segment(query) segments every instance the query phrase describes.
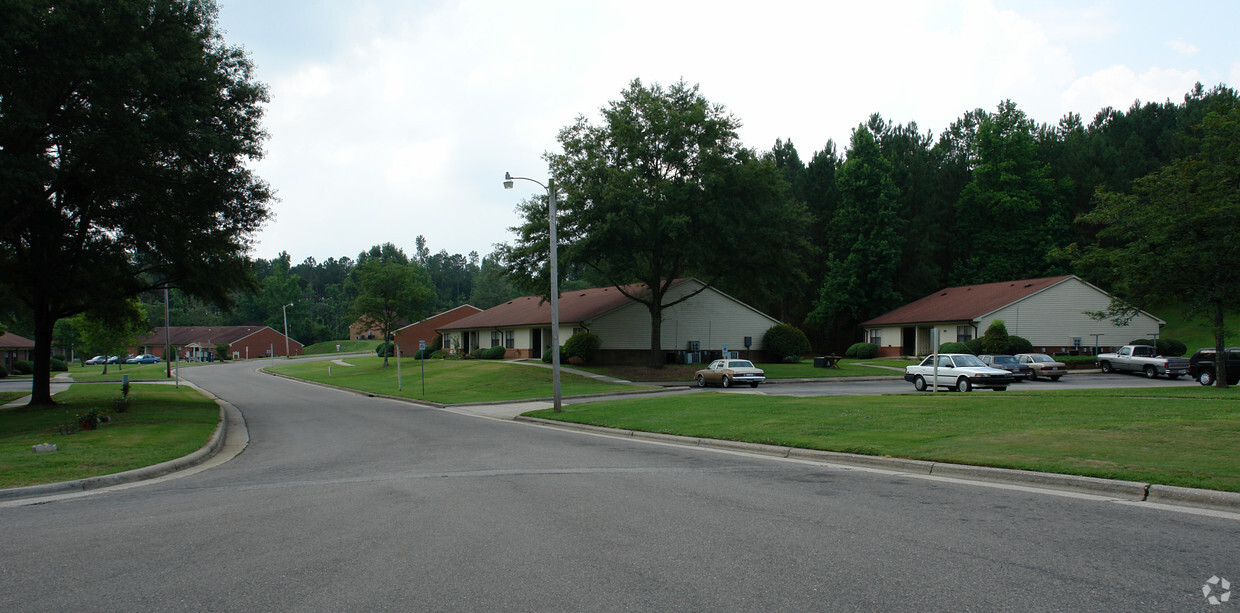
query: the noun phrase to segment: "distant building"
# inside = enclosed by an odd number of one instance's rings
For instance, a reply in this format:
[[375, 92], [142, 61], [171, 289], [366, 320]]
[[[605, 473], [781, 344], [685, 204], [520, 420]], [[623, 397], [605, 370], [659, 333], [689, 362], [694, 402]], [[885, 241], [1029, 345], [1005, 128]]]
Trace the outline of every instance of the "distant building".
[[1111, 295], [1074, 275], [946, 288], [885, 314], [862, 323], [866, 341], [878, 345], [880, 356], [925, 355], [933, 352], [933, 331], [938, 330], [940, 343], [969, 341], [982, 335], [994, 320], [1003, 320], [1009, 334], [1027, 339], [1039, 352], [1092, 354], [1096, 348], [1105, 351], [1139, 338], [1154, 338], [1165, 321], [1142, 311], [1126, 326], [1118, 326], [1110, 321], [1092, 318], [1088, 313], [1105, 310], [1111, 304]]
[[[668, 362], [701, 362], [720, 355], [724, 349], [752, 359], [761, 359], [764, 333], [779, 321], [693, 278], [674, 280], [668, 299], [674, 299], [699, 292], [686, 300], [664, 310], [659, 346]], [[578, 331], [588, 331], [600, 336], [601, 346], [598, 361], [605, 363], [643, 363], [648, 360], [651, 348], [651, 319], [646, 306], [629, 298], [613, 286], [562, 292], [559, 301], [560, 344]], [[551, 346], [550, 303], [537, 296], [527, 296], [514, 299], [440, 328], [446, 349], [461, 352], [503, 345], [506, 358], [539, 358]], [[631, 296], [650, 292], [644, 285], [629, 285], [625, 289]]]
[[427, 347], [435, 349], [434, 342], [439, 335], [438, 329], [448, 326], [461, 319], [483, 311], [471, 305], [463, 305], [438, 314], [415, 323], [404, 326], [396, 330], [394, 334], [396, 344], [398, 345], [402, 354], [411, 354], [418, 350], [419, 342], [425, 342]]
[[[303, 346], [300, 342], [288, 338], [286, 352], [286, 336], [268, 326], [184, 326], [167, 328], [167, 340], [180, 360], [205, 361], [209, 359], [221, 359], [215, 353], [217, 345], [227, 344], [230, 359], [245, 359], [302, 354]], [[164, 358], [165, 328], [157, 327], [149, 334], [140, 338], [134, 353], [148, 353]]]
[[33, 360], [34, 341], [8, 332], [0, 334], [0, 363], [9, 371], [13, 371], [13, 363], [17, 361], [29, 361]]

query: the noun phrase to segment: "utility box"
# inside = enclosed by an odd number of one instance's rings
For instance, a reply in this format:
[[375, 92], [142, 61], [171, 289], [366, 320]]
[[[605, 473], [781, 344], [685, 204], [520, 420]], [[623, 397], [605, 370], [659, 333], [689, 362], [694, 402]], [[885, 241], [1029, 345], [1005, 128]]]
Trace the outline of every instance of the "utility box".
[[688, 346], [687, 348], [689, 352], [696, 352], [700, 351], [700, 341], [688, 341]]

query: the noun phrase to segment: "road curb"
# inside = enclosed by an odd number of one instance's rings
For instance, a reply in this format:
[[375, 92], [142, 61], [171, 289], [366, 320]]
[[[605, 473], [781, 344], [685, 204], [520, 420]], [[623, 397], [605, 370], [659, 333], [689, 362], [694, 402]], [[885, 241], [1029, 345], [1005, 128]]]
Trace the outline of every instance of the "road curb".
[[963, 480], [1026, 486], [1088, 494], [1127, 501], [1156, 503], [1240, 513], [1240, 493], [1190, 488], [1063, 474], [938, 462], [883, 456], [875, 456], [744, 442], [691, 437], [659, 433], [635, 431], [522, 416], [517, 416], [513, 420], [546, 426], [688, 446], [702, 447], [819, 462], [885, 470], [893, 472], [945, 477]]
[[193, 386], [196, 390], [216, 402], [219, 407], [219, 421], [211, 437], [204, 446], [185, 456], [154, 465], [117, 473], [62, 482], [4, 489], [0, 489], [0, 501], [4, 501], [86, 491], [157, 478], [164, 475], [197, 465], [211, 458], [222, 449], [227, 438], [230, 412], [240, 416], [240, 411], [230, 404], [207, 391]]

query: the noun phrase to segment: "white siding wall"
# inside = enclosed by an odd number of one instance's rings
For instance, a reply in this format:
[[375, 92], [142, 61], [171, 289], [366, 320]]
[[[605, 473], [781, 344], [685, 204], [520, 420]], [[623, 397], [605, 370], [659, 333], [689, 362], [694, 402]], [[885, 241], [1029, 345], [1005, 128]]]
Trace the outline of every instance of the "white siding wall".
[[1119, 346], [1138, 338], [1150, 338], [1160, 330], [1156, 320], [1144, 314], [1138, 315], [1126, 326], [1116, 326], [1110, 320], [1094, 320], [1084, 311], [1102, 311], [1110, 304], [1110, 296], [1078, 280], [1072, 278], [984, 317], [978, 327], [978, 336], [983, 335], [994, 319], [1002, 319], [1009, 334], [1024, 337], [1036, 347], [1045, 347], [1055, 350], [1072, 349], [1072, 339], [1079, 336], [1083, 346], [1094, 347], [1093, 333], [1104, 334], [1098, 341], [1099, 346]]
[[[713, 289], [707, 289], [698, 295], [663, 312], [661, 348], [668, 351], [685, 350], [689, 341], [699, 341], [701, 350], [720, 350], [725, 346], [732, 351], [744, 351], [744, 336], [752, 337], [752, 350], [760, 350], [765, 332], [779, 322], [723, 295]], [[589, 323], [590, 331], [600, 336], [602, 348], [610, 350], [649, 350], [651, 324], [649, 312], [644, 305], [632, 303]], [[684, 282], [672, 290], [673, 298], [682, 296], [701, 287], [698, 282]]]

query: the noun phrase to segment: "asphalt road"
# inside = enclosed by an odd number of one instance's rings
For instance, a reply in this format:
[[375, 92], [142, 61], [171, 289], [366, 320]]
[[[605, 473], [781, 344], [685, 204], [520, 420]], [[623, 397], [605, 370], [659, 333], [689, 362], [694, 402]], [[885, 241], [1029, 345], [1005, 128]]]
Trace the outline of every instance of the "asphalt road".
[[181, 478], [32, 505], [0, 504], [0, 611], [339, 610], [584, 611], [642, 610], [801, 611], [1224, 611], [1240, 602], [1210, 607], [1201, 592], [1210, 576], [1240, 580], [1240, 516], [828, 466], [562, 431], [356, 395], [260, 375], [245, 362], [184, 371], [186, 376], [242, 409], [249, 427], [250, 447], [228, 463]]

